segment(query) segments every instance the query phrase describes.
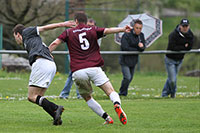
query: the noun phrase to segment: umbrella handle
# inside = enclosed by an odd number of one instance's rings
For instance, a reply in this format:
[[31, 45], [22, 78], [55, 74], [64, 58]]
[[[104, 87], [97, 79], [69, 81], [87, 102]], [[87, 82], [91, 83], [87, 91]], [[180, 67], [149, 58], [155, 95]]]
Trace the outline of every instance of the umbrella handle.
[[140, 36], [138, 34], [139, 42], [142, 42]]

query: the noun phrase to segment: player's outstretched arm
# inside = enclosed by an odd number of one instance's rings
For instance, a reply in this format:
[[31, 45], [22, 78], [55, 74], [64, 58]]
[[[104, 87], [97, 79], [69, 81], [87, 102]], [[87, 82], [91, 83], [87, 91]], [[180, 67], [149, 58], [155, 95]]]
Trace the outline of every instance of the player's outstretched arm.
[[48, 47], [50, 52], [54, 51], [62, 42], [62, 40], [58, 39], [54, 40], [49, 46], [50, 47]]
[[64, 21], [66, 22], [55, 23], [43, 26], [38, 26], [39, 32], [45, 31], [57, 28], [62, 27], [67, 27], [72, 28], [70, 27], [75, 27], [76, 23], [73, 21]]
[[117, 27], [109, 28], [105, 28], [104, 32], [105, 36], [106, 34], [110, 34], [122, 32], [130, 32], [131, 28], [131, 27], [127, 25], [128, 26], [122, 27]]

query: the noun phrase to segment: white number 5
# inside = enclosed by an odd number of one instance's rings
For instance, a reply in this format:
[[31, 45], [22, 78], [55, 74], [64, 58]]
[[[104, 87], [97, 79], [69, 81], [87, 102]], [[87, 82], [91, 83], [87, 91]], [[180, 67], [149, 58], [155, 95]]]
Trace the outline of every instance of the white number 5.
[[82, 32], [84, 33], [79, 34], [79, 40], [81, 44], [81, 49], [83, 50], [87, 50], [88, 49], [90, 45], [87, 39], [87, 38], [82, 37], [86, 35], [86, 32]]

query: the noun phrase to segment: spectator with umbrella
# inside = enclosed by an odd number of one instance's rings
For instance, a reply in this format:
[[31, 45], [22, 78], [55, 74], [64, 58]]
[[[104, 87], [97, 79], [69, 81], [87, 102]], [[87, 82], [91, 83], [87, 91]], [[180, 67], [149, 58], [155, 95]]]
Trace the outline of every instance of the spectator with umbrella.
[[[141, 20], [137, 19], [132, 21], [131, 21], [130, 25], [133, 27], [130, 33], [124, 33], [121, 40], [121, 48], [120, 46], [121, 51], [144, 51], [145, 47], [145, 41], [144, 34], [140, 31], [142, 31], [143, 24]], [[127, 96], [128, 92], [128, 89], [129, 85], [133, 78], [134, 72], [135, 67], [138, 61], [138, 54], [133, 54], [135, 55], [120, 55], [120, 63], [123, 76], [123, 81], [122, 79], [119, 95], [122, 96]]]
[[[116, 33], [115, 36], [115, 42], [121, 45], [121, 50], [124, 51], [144, 51], [144, 49], [150, 47], [153, 43], [155, 41], [162, 35], [162, 20], [161, 20], [150, 15], [145, 13], [141, 14], [131, 14], [129, 15], [119, 23], [118, 27], [123, 27], [126, 25], [132, 25], [133, 27], [132, 31], [129, 33]], [[138, 60], [138, 55], [121, 55], [120, 58], [120, 64], [122, 67], [123, 78], [119, 94], [125, 97], [128, 93], [128, 87], [133, 78], [135, 66], [137, 64]]]

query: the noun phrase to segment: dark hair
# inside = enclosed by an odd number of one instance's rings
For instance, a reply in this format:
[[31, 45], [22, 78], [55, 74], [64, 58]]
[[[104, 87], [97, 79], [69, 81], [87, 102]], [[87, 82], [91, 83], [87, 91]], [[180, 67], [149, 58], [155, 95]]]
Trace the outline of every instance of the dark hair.
[[143, 25], [142, 21], [138, 19], [136, 19], [135, 23], [136, 25], [136, 23], [139, 24]]
[[88, 18], [88, 22], [93, 23], [96, 25], [96, 21], [94, 19], [90, 18], [89, 20]]
[[24, 25], [20, 24], [17, 24], [13, 29], [13, 33], [17, 34], [18, 32], [21, 36], [22, 35], [22, 31], [25, 29]]
[[85, 23], [86, 25], [87, 21], [87, 15], [86, 14], [82, 12], [77, 12], [79, 13], [75, 13], [74, 18], [74, 20], [76, 20], [80, 23]]
[[135, 19], [130, 22], [130, 26], [134, 26], [136, 23], [142, 25], [143, 25], [142, 21], [138, 19]]

